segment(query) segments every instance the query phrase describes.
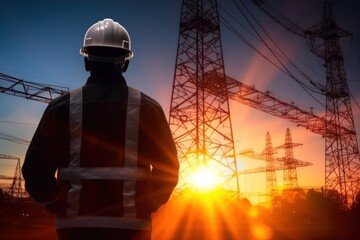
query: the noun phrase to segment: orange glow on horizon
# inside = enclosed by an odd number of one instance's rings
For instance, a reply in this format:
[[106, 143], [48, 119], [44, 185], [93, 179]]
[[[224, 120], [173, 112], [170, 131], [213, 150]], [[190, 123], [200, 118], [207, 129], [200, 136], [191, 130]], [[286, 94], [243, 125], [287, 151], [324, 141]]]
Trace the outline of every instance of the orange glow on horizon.
[[[181, 239], [185, 240], [190, 239], [223, 240], [230, 239], [244, 239], [263, 240], [270, 239], [273, 235], [271, 227], [264, 222], [263, 216], [259, 215], [255, 217], [250, 215], [248, 211], [252, 206], [245, 206], [242, 202], [232, 196], [227, 192], [221, 189], [217, 189], [206, 193], [202, 193], [200, 198], [197, 196], [189, 195], [172, 196], [168, 203], [159, 209], [152, 217], [154, 222], [152, 236], [153, 239]], [[188, 191], [192, 191], [190, 188]]]

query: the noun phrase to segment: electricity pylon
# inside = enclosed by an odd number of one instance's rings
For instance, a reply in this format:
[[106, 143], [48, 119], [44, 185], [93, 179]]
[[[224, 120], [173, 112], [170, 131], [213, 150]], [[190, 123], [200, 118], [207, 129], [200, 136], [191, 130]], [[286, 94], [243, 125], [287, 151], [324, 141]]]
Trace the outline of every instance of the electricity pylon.
[[[314, 26], [304, 32], [309, 36], [311, 47], [311, 51], [325, 61], [326, 77], [326, 86], [325, 90], [326, 102], [326, 112], [325, 117], [328, 122], [334, 123], [334, 125], [330, 125], [325, 126], [325, 188], [331, 190], [337, 190], [341, 195], [342, 199], [342, 203], [345, 207], [349, 207], [355, 200], [356, 195], [360, 192], [360, 161], [359, 148], [357, 140], [350, 98], [350, 92], [347, 83], [343, 57], [340, 48], [339, 39], [351, 35], [350, 33], [338, 27], [336, 23], [332, 7], [329, 1], [325, 1], [323, 11], [323, 17], [321, 23]], [[345, 132], [342, 127], [349, 129]]]
[[233, 191], [239, 194], [239, 184], [237, 174], [235, 179], [227, 176], [234, 175], [237, 171], [236, 158], [234, 152], [234, 145], [228, 98], [228, 91], [226, 81], [220, 33], [217, 0], [183, 0], [175, 72], [173, 82], [169, 122], [177, 148], [179, 160], [181, 164], [178, 188], [183, 189], [188, 187], [187, 179], [191, 173], [201, 166], [209, 167], [217, 171], [223, 180], [222, 186], [228, 190]]
[[22, 186], [22, 178], [21, 173], [20, 158], [7, 155], [3, 154], [0, 154], [0, 159], [16, 160], [17, 161], [15, 170], [14, 177], [10, 177], [0, 176], [0, 178], [8, 180], [12, 180], [12, 182], [9, 193], [10, 197], [10, 201], [12, 201], [18, 198], [22, 198], [24, 195], [23, 189]]
[[266, 170], [267, 168], [266, 175], [266, 189], [268, 200], [272, 199], [276, 193], [277, 189], [276, 170], [275, 166], [274, 153], [274, 149], [272, 145], [271, 137], [269, 132], [268, 131], [266, 135], [265, 148], [265, 152]]
[[276, 149], [284, 149], [285, 153], [285, 155], [283, 159], [283, 180], [284, 188], [289, 189], [293, 189], [298, 188], [297, 168], [298, 164], [298, 160], [294, 158], [293, 149], [295, 147], [303, 145], [299, 143], [294, 143], [293, 144], [290, 130], [287, 128], [285, 136], [285, 144], [284, 144], [280, 146], [276, 147]]
[[306, 30], [299, 27], [273, 8], [267, 0], [253, 0], [254, 3], [268, 15], [287, 30], [301, 37], [305, 38], [309, 41], [311, 51], [316, 55], [325, 61], [324, 65], [326, 73], [326, 87], [318, 86], [318, 89], [326, 96], [325, 126], [321, 126], [323, 129], [325, 141], [325, 189], [339, 192], [342, 198], [342, 204], [345, 208], [349, 208], [354, 201], [356, 196], [360, 191], [360, 157], [353, 116], [350, 98], [350, 92], [347, 84], [344, 63], [339, 41], [341, 37], [351, 36], [351, 34], [337, 26], [334, 13], [330, 1], [324, 1], [323, 15], [321, 23], [317, 24]]

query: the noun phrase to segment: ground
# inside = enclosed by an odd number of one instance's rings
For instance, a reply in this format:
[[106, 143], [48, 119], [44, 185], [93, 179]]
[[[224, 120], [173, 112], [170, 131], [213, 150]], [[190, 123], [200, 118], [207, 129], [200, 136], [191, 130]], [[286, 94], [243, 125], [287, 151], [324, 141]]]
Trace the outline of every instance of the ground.
[[[220, 204], [214, 205], [202, 202], [197, 202], [187, 203], [176, 201], [171, 201], [160, 209], [157, 213], [153, 214], [153, 239], [160, 240], [219, 240], [223, 239], [230, 240], [305, 240], [354, 239], [344, 226], [333, 227], [324, 223], [297, 223], [293, 222], [288, 224], [284, 223], [280, 224], [270, 219], [264, 214], [252, 211], [245, 213], [244, 209], [224, 202]], [[43, 210], [29, 199], [20, 203], [9, 203], [3, 206], [0, 213], [0, 239], [5, 240], [17, 240], [28, 239], [33, 240], [42, 239], [51, 240], [56, 239], [56, 233], [54, 227], [54, 216]]]

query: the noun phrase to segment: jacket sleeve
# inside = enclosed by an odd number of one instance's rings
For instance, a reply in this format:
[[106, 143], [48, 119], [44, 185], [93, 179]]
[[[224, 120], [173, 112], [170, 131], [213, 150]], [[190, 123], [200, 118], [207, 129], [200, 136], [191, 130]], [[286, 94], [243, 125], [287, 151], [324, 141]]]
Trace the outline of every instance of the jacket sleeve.
[[22, 169], [22, 173], [25, 180], [25, 187], [30, 196], [39, 203], [44, 206], [45, 206], [53, 202], [57, 191], [57, 187], [55, 175], [57, 168], [57, 164], [54, 158], [54, 154], [53, 150], [56, 143], [54, 139], [55, 132], [55, 128], [49, 105], [45, 111], [39, 124], [35, 132], [29, 147], [27, 151]]
[[147, 145], [147, 156], [152, 167], [151, 194], [152, 198], [153, 211], [156, 211], [159, 207], [167, 202], [178, 181], [179, 163], [177, 156], [176, 147], [166, 118], [161, 106], [156, 104], [155, 107], [146, 110], [144, 118], [145, 118], [146, 127], [148, 134], [142, 141], [146, 141], [145, 145]]

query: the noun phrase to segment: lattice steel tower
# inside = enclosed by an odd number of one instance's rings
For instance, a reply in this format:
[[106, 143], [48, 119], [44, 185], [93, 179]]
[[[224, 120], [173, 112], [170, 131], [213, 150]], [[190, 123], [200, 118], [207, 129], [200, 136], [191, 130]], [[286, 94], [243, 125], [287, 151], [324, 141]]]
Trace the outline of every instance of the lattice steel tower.
[[285, 150], [285, 155], [283, 159], [283, 183], [285, 188], [288, 189], [293, 189], [298, 188], [298, 181], [297, 174], [298, 160], [294, 158], [293, 149], [295, 147], [303, 145], [299, 143], [294, 143], [293, 144], [290, 130], [287, 128], [285, 136], [285, 144], [284, 144], [276, 148], [278, 149], [280, 148]]
[[265, 149], [266, 171], [266, 190], [268, 199], [270, 200], [275, 196], [277, 189], [276, 170], [275, 166], [274, 153], [274, 149], [272, 145], [271, 137], [269, 132], [267, 132], [266, 137], [265, 145]]
[[202, 166], [207, 166], [220, 173], [226, 189], [232, 190], [239, 194], [239, 187], [236, 174], [237, 166], [234, 151], [234, 146], [228, 99], [228, 91], [226, 81], [220, 34], [217, 0], [183, 0], [176, 62], [170, 110], [169, 121], [177, 147], [179, 160], [181, 164], [178, 188], [187, 188], [187, 180], [191, 172]]
[[359, 193], [360, 175], [360, 162], [359, 149], [355, 130], [350, 98], [350, 94], [347, 83], [343, 59], [339, 43], [340, 37], [350, 36], [351, 34], [340, 28], [336, 25], [334, 13], [330, 2], [326, 1], [324, 4], [323, 14], [323, 18], [321, 23], [312, 27], [305, 32], [309, 36], [312, 52], [314, 53], [325, 61], [326, 75], [326, 120], [335, 124], [326, 126], [325, 133], [325, 188], [338, 191], [342, 195], [343, 206], [349, 207], [350, 203], [354, 202], [356, 194]]
[[15, 171], [15, 173], [13, 177], [9, 177], [3, 176], [2, 180], [3, 179], [8, 180], [12, 180], [12, 183], [9, 190], [10, 200], [11, 201], [15, 201], [13, 200], [18, 199], [24, 197], [24, 191], [22, 187], [22, 180], [21, 169], [20, 158], [11, 156], [10, 155], [0, 154], [0, 160], [2, 159], [13, 160], [17, 161]]

